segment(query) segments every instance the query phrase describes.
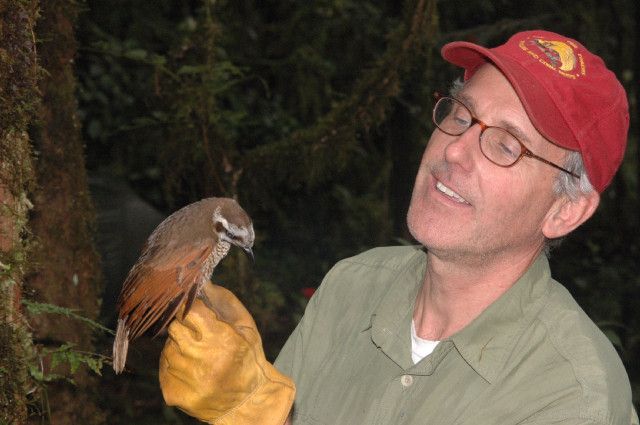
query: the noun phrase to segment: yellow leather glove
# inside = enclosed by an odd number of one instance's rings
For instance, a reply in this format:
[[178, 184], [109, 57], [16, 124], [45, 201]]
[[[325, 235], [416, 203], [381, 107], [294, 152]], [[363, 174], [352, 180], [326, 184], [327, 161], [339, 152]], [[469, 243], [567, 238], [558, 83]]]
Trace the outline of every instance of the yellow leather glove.
[[295, 393], [295, 387], [291, 379], [277, 371], [265, 358], [259, 333], [250, 314], [242, 304], [228, 289], [215, 285], [207, 285], [204, 290], [213, 310], [208, 307], [198, 298], [184, 319], [180, 311], [168, 329], [169, 335], [160, 358], [159, 378], [165, 402], [178, 407], [190, 415], [210, 424], [223, 425], [283, 425], [290, 411]]

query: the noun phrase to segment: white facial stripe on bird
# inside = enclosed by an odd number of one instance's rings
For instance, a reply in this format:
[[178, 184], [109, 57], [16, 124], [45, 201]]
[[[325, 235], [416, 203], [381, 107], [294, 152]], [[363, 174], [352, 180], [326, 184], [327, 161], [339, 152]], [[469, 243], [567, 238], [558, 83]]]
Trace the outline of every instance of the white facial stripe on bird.
[[233, 235], [242, 240], [247, 242], [247, 243], [251, 242], [252, 244], [254, 238], [253, 235], [253, 227], [252, 225], [247, 228], [237, 226], [233, 224], [229, 224], [228, 231]]
[[217, 207], [214, 212], [213, 217], [213, 222], [222, 224], [225, 229], [229, 229], [229, 224], [227, 220], [222, 216], [220, 207]]
[[229, 222], [222, 216], [220, 206], [214, 211], [213, 218], [214, 223], [217, 227], [219, 223], [224, 229], [224, 231], [220, 231], [216, 230], [219, 236], [220, 240], [226, 242], [244, 247], [252, 247], [254, 240], [254, 234], [253, 225], [250, 223], [248, 227], [238, 226]]

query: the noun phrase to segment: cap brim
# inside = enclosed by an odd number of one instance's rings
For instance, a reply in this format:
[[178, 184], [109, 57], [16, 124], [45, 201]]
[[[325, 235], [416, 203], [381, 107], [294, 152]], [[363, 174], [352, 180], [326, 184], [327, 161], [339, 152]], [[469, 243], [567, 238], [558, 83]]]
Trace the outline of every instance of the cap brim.
[[470, 79], [480, 66], [488, 62], [497, 67], [508, 80], [516, 92], [535, 128], [547, 139], [553, 143], [570, 150], [581, 150], [580, 146], [559, 108], [554, 101], [541, 86], [545, 86], [544, 82], [539, 81], [519, 63], [507, 55], [501, 54], [494, 49], [490, 50], [481, 46], [468, 42], [459, 41], [446, 44], [441, 51], [442, 57], [449, 62], [465, 69], [465, 80]]

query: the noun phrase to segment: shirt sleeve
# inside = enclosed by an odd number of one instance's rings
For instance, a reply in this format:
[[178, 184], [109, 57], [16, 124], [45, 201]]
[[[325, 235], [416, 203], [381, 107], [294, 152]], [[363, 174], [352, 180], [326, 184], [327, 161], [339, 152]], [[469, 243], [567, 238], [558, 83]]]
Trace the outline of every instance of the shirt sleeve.
[[522, 422], [518, 425], [639, 425], [639, 421], [637, 413], [634, 406], [631, 406], [629, 414], [627, 418], [622, 418], [607, 420], [601, 420], [582, 418], [567, 418], [559, 420], [545, 416], [544, 420], [539, 417], [544, 415], [537, 415]]
[[[326, 343], [331, 337], [329, 333], [332, 327], [327, 323], [335, 317], [335, 309], [329, 297], [332, 291], [327, 288], [336, 266], [325, 276], [323, 281], [308, 303], [302, 318], [288, 339], [274, 362], [274, 364], [278, 370], [292, 378], [297, 386], [304, 374], [314, 370], [314, 364], [319, 361], [327, 347]], [[318, 323], [320, 317], [325, 319], [322, 323]]]
[[309, 308], [308, 307], [303, 317], [287, 340], [285, 344], [274, 362], [275, 367], [284, 374], [292, 378], [295, 382], [300, 369], [301, 369], [303, 357], [303, 343], [306, 325], [305, 324]]

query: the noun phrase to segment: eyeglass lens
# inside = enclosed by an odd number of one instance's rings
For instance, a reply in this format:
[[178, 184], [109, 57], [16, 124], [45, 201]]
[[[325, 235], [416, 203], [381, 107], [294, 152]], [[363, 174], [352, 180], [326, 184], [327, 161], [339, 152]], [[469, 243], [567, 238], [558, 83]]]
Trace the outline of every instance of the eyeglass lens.
[[[480, 138], [480, 148], [484, 155], [491, 161], [502, 166], [509, 166], [513, 164], [520, 158], [522, 151], [522, 147], [519, 141], [515, 137], [505, 130], [498, 127], [489, 127], [481, 124], [482, 130]], [[433, 113], [433, 119], [438, 128], [447, 134], [456, 136], [462, 134], [476, 122], [471, 113], [465, 105], [455, 99], [446, 97], [438, 100]]]

